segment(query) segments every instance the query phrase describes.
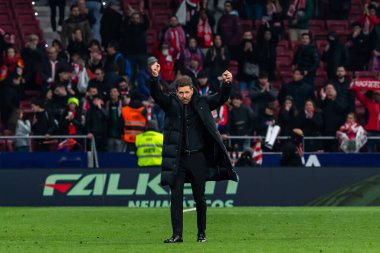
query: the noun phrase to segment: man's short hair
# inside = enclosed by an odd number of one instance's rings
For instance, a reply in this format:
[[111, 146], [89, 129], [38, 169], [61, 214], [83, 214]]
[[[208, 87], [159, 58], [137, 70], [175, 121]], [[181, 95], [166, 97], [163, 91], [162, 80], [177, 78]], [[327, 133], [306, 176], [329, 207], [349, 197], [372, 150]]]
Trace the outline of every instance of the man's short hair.
[[107, 46], [107, 47], [114, 48], [117, 52], [119, 49], [119, 43], [118, 42], [113, 40], [114, 41], [110, 41]]
[[77, 4], [74, 4], [70, 6], [70, 11], [71, 11], [75, 8], [79, 8]]
[[192, 88], [192, 80], [189, 76], [185, 75], [180, 77], [176, 80], [176, 88], [178, 91], [178, 88], [188, 86], [191, 88]]
[[268, 73], [264, 71], [260, 71], [258, 79], [259, 78], [260, 79], [264, 79], [265, 77], [265, 79], [269, 78], [269, 77]]
[[301, 69], [297, 68], [293, 70], [293, 73], [298, 72], [296, 71], [300, 72], [301, 75], [304, 76], [304, 73]]

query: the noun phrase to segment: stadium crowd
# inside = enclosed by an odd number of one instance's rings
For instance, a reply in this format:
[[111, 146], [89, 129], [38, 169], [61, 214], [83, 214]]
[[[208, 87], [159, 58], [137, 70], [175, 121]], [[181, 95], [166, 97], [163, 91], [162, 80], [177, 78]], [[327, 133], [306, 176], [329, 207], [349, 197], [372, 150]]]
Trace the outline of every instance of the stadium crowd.
[[[280, 136], [290, 136], [294, 128], [300, 128], [306, 137], [339, 136], [333, 141], [309, 140], [305, 142], [305, 151], [317, 151], [334, 152], [340, 150], [339, 144], [344, 138], [355, 139], [361, 122], [368, 136], [380, 136], [380, 90], [363, 91], [349, 89], [351, 81], [359, 73], [370, 73], [373, 80], [380, 80], [380, 1], [354, 1], [362, 6], [357, 17], [343, 30], [330, 27], [317, 29], [318, 25], [330, 21], [345, 21], [351, 18], [351, 0], [329, 1], [327, 5], [323, 5], [323, 1], [305, 0], [269, 0], [219, 1], [195, 0], [173, 1], [171, 10], [156, 10], [149, 6], [149, 1], [142, 1], [133, 7], [116, 1], [110, 1], [103, 7], [100, 1], [78, 0], [70, 9], [70, 16], [65, 19], [60, 11], [58, 26], [55, 20], [56, 10], [52, 11], [52, 29], [60, 33], [60, 40], [55, 40], [46, 49], [37, 35], [30, 35], [25, 46], [19, 49], [3, 37], [0, 41], [1, 130], [3, 135], [45, 135], [46, 139], [36, 140], [33, 149], [38, 151], [51, 150], [49, 135], [87, 135], [96, 140], [98, 151], [121, 152], [135, 152], [135, 136], [145, 130], [148, 121], [157, 121], [156, 131], [163, 131], [164, 113], [150, 97], [148, 63], [155, 57], [161, 66], [161, 78], [166, 85], [162, 89], [169, 93], [173, 91], [173, 83], [181, 74], [190, 76], [197, 91], [202, 95], [211, 95], [218, 92], [222, 72], [228, 69], [236, 76], [231, 100], [212, 114], [225, 142], [230, 136], [265, 136], [269, 126], [279, 125], [281, 129]], [[252, 145], [253, 141], [238, 139], [231, 142], [228, 148], [232, 150], [242, 150]], [[17, 151], [29, 151], [28, 142], [23, 139], [15, 139], [12, 144]], [[380, 151], [380, 140], [368, 140], [365, 150], [371, 152]], [[164, 25], [159, 29], [157, 15], [170, 13]], [[277, 150], [282, 145], [279, 139], [272, 149]], [[150, 37], [153, 26], [158, 36]], [[54, 1], [49, 1], [52, 9], [56, 8]], [[360, 104], [364, 109], [356, 116]]]

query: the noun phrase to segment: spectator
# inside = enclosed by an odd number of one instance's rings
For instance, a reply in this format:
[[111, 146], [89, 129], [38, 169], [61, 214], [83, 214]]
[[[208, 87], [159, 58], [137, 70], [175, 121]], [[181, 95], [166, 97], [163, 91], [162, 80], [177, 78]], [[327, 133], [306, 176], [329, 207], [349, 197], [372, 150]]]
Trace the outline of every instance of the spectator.
[[329, 18], [332, 19], [347, 20], [348, 18], [351, 7], [351, 0], [330, 0], [328, 1], [329, 5]]
[[185, 33], [181, 25], [179, 24], [178, 19], [176, 16], [171, 16], [169, 22], [169, 27], [165, 32], [163, 39], [163, 44], [165, 44], [169, 46], [169, 54], [173, 56], [174, 60], [176, 60], [180, 59], [181, 54], [184, 48], [185, 48], [186, 40]]
[[262, 20], [263, 15], [266, 2], [266, 0], [246, 0], [245, 3], [244, 8], [247, 19], [252, 20]]
[[[369, 92], [369, 97], [365, 96], [361, 91], [357, 90], [355, 92], [357, 98], [363, 106], [365, 106], [368, 112], [368, 119], [367, 123], [364, 128], [367, 132], [369, 137], [376, 137], [380, 136], [380, 117], [379, 119], [380, 111], [380, 91], [377, 90]], [[368, 152], [375, 152], [380, 150], [380, 139], [374, 140], [369, 139], [367, 147], [368, 147]], [[374, 147], [377, 146], [377, 149]]]
[[100, 22], [101, 18], [102, 2], [101, 0], [87, 0], [86, 2], [86, 6], [88, 9], [88, 13], [89, 15], [93, 15], [95, 18], [95, 22], [92, 26], [92, 32], [94, 39], [98, 40], [99, 41], [101, 40], [100, 33]]
[[144, 100], [146, 100], [150, 97], [150, 93], [149, 84], [148, 82], [150, 78], [149, 72], [147, 68], [140, 70], [137, 75], [137, 90], [144, 96]]
[[50, 8], [50, 20], [52, 28], [54, 32], [57, 31], [56, 18], [56, 10], [58, 6], [59, 12], [58, 31], [61, 31], [64, 20], [65, 12], [66, 0], [48, 0], [48, 1]]
[[87, 58], [87, 54], [88, 48], [87, 50], [87, 45], [83, 39], [83, 34], [81, 29], [78, 28], [74, 30], [72, 35], [72, 39], [69, 40], [69, 44], [68, 45], [67, 50], [70, 55], [77, 54], [83, 59], [85, 59]]
[[215, 91], [212, 86], [213, 85], [209, 82], [208, 75], [207, 71], [203, 70], [198, 74], [197, 79], [193, 84], [196, 84], [197, 88], [198, 91], [201, 96], [205, 96], [214, 94], [215, 92]]
[[55, 83], [57, 70], [61, 68], [67, 67], [67, 62], [57, 58], [58, 57], [58, 53], [56, 48], [55, 47], [51, 47], [47, 49], [47, 51], [48, 57], [44, 59], [43, 65], [42, 68], [42, 72], [41, 74], [43, 79], [43, 83], [41, 88], [42, 94], [45, 94], [48, 86], [53, 84]]
[[297, 122], [296, 122], [298, 115], [298, 111], [295, 106], [293, 98], [291, 96], [287, 96], [286, 98], [285, 96], [285, 100], [280, 109], [278, 116], [278, 125], [280, 126], [281, 130], [281, 135], [284, 136], [291, 136], [293, 132], [293, 129], [297, 126]]
[[[88, 20], [89, 24], [92, 29], [96, 22], [96, 19], [93, 12], [90, 12], [86, 5], [86, 1], [86, 0], [78, 0], [77, 3], [79, 9], [80, 15], [81, 18], [84, 19]], [[94, 35], [93, 37], [95, 38], [95, 31], [92, 31], [93, 35]], [[87, 2], [89, 2], [89, 0], [87, 0]], [[98, 30], [97, 32], [99, 32]]]
[[364, 6], [363, 14], [359, 17], [359, 24], [363, 27], [363, 31], [364, 35], [369, 35], [373, 32], [375, 27], [379, 24], [380, 24], [380, 17], [379, 19], [376, 15], [376, 8], [374, 5], [366, 3]]
[[294, 0], [293, 3], [289, 7], [287, 14], [289, 21], [289, 36], [291, 41], [296, 41], [301, 39], [302, 35], [309, 32], [309, 21], [313, 15], [314, 9], [312, 0]]
[[104, 107], [104, 103], [99, 97], [95, 95], [92, 99], [90, 107], [86, 114], [86, 126], [87, 132], [90, 138], [95, 138], [96, 147], [98, 151], [106, 151], [107, 137], [107, 112]]
[[61, 35], [61, 41], [64, 48], [66, 48], [71, 37], [75, 29], [80, 29], [82, 31], [83, 35], [83, 39], [86, 44], [89, 44], [92, 38], [92, 34], [90, 26], [88, 20], [81, 18], [80, 15], [79, 9], [77, 5], [72, 5], [70, 9], [71, 11], [70, 17], [64, 21], [64, 22]]
[[[319, 102], [319, 106], [322, 110], [322, 114], [323, 120], [324, 125], [322, 135], [325, 136], [335, 136], [338, 129], [344, 123], [346, 116], [347, 105], [345, 100], [338, 96], [337, 97], [337, 92], [332, 84], [328, 84], [323, 88], [321, 89], [320, 94]], [[334, 138], [334, 140], [330, 140], [324, 141], [324, 152], [337, 152], [337, 142]]]
[[328, 43], [324, 49], [321, 59], [326, 63], [327, 73], [327, 75], [329, 79], [333, 79], [336, 77], [336, 73], [337, 67], [342, 66], [346, 66], [348, 62], [348, 57], [346, 47], [342, 44], [340, 43], [338, 34], [335, 32], [330, 32], [327, 37]]
[[108, 82], [107, 81], [104, 71], [102, 68], [97, 68], [94, 73], [95, 74], [95, 78], [91, 79], [89, 82], [88, 86], [91, 87], [95, 87], [97, 88], [99, 97], [104, 101], [107, 101], [109, 98], [109, 92], [111, 87], [112, 87], [110, 83]]
[[138, 71], [146, 68], [147, 52], [147, 48], [146, 33], [148, 29], [150, 24], [148, 16], [145, 12], [144, 7], [144, 1], [142, 0], [140, 3], [140, 8], [139, 12], [132, 12], [130, 16], [125, 18], [121, 31], [121, 50], [124, 55], [128, 58], [132, 65], [133, 74], [129, 77], [132, 84], [133, 84]]
[[123, 16], [120, 12], [120, 4], [116, 2], [110, 2], [103, 12], [102, 19], [101, 17], [100, 31], [102, 42], [103, 47], [107, 47], [108, 43], [111, 41], [120, 41], [120, 29], [122, 26], [123, 20]]
[[239, 45], [242, 34], [242, 27], [240, 23], [240, 19], [239, 16], [233, 14], [232, 1], [225, 1], [224, 6], [224, 13], [218, 22], [217, 27], [217, 33], [220, 34], [221, 38], [224, 43], [229, 49], [231, 54], [231, 58], [235, 60], [237, 56], [237, 49]]
[[158, 55], [158, 63], [160, 64], [161, 68], [161, 76], [163, 80], [169, 83], [173, 82], [175, 78], [176, 75], [175, 70], [175, 60], [170, 52], [170, 48], [168, 44], [163, 44], [161, 50], [161, 51]]
[[[253, 113], [250, 108], [242, 104], [242, 97], [240, 94], [236, 94], [231, 96], [232, 104], [232, 108], [229, 113], [228, 118], [226, 129], [226, 133], [224, 137], [225, 139], [228, 135], [233, 136], [237, 136], [241, 137], [244, 136], [251, 136], [253, 129]], [[232, 139], [232, 146], [233, 150], [240, 151], [250, 146], [250, 140], [246, 138], [247, 139]]]
[[215, 122], [217, 126], [218, 131], [219, 131], [221, 135], [226, 134], [226, 130], [228, 122], [228, 118], [229, 110], [228, 105], [226, 104], [230, 102], [226, 102], [226, 103], [215, 110], [213, 111], [212, 112], [214, 119]]
[[361, 126], [356, 122], [356, 118], [354, 113], [349, 113], [346, 120], [345, 124], [340, 127], [336, 134], [339, 139], [340, 145], [340, 149], [345, 152], [348, 153], [356, 153], [360, 151], [360, 150], [364, 145], [367, 141], [367, 134], [363, 127]]
[[303, 73], [301, 70], [297, 69], [293, 71], [293, 81], [284, 85], [282, 85], [281, 89], [278, 95], [278, 101], [282, 104], [284, 103], [287, 96], [291, 96], [294, 100], [294, 104], [297, 110], [301, 111], [304, 107], [305, 103], [308, 99], [313, 100], [314, 100], [314, 96], [313, 89], [310, 85], [304, 82], [303, 77]]
[[68, 56], [64, 49], [60, 40], [56, 39], [54, 39], [51, 46], [56, 48], [57, 52], [57, 59], [65, 62], [69, 62]]
[[347, 76], [346, 72], [345, 67], [341, 66], [338, 66], [336, 70], [336, 77], [330, 82], [334, 85], [336, 92], [337, 90], [337, 95], [339, 99], [342, 99], [347, 106], [345, 114], [356, 111], [355, 110], [355, 95], [353, 91], [349, 89], [351, 81]]
[[290, 141], [285, 142], [281, 149], [282, 153], [281, 157], [280, 166], [283, 167], [289, 166], [292, 167], [303, 167], [302, 159], [303, 153], [302, 147], [303, 143], [303, 136], [304, 138], [303, 131], [300, 129], [296, 128], [292, 130], [290, 135], [291, 137]]
[[110, 41], [107, 47], [107, 55], [105, 61], [105, 67], [104, 65], [107, 80], [112, 83], [116, 83], [119, 78], [119, 77], [126, 76], [130, 77], [131, 75], [131, 69], [129, 61], [127, 61], [119, 50], [119, 44], [115, 41]]
[[136, 135], [137, 135], [143, 132], [146, 126], [147, 119], [147, 113], [142, 103], [142, 99], [141, 95], [137, 92], [133, 92], [131, 95], [131, 99], [130, 103], [122, 108], [122, 115], [124, 122], [124, 134], [123, 138], [126, 146], [126, 150], [131, 154], [135, 154], [135, 147]]
[[[43, 64], [43, 52], [38, 46], [39, 40], [38, 35], [32, 34], [28, 36], [28, 40], [24, 48], [21, 49], [20, 55], [24, 62], [24, 69], [26, 81], [27, 86], [33, 89], [38, 89], [37, 83], [37, 78], [41, 79], [41, 74], [40, 76], [41, 68]], [[42, 80], [38, 84], [40, 85], [42, 84]]]
[[214, 40], [214, 45], [208, 49], [205, 60], [204, 64], [204, 68], [208, 69], [209, 73], [210, 80], [213, 85], [214, 89], [219, 90], [220, 83], [219, 79], [218, 79], [228, 66], [230, 61], [230, 56], [229, 51], [227, 47], [223, 45], [222, 40], [220, 35], [215, 35]]
[[195, 56], [200, 62], [199, 61], [200, 66], [203, 66], [204, 60], [204, 55], [201, 50], [197, 45], [197, 41], [194, 37], [190, 37], [188, 41], [188, 47], [184, 49], [184, 51], [182, 55], [182, 69], [185, 70], [188, 68], [189, 68], [191, 59]]
[[249, 93], [251, 100], [252, 101], [251, 106], [256, 115], [260, 115], [264, 110], [268, 104], [275, 101], [276, 99], [276, 93], [274, 89], [271, 85], [268, 78], [268, 74], [264, 71], [260, 73], [258, 81], [251, 86]]
[[[31, 133], [31, 124], [30, 120], [24, 120], [24, 115], [22, 111], [23, 110], [18, 109], [15, 111], [15, 115], [18, 116], [14, 131], [16, 137], [28, 137]], [[21, 152], [29, 152], [29, 139], [27, 138], [17, 138], [13, 139], [13, 145], [16, 151]]]
[[238, 50], [237, 58], [239, 63], [238, 68], [237, 79], [239, 82], [239, 87], [241, 92], [249, 90], [254, 84], [259, 74], [259, 67], [257, 62], [257, 58], [255, 54], [256, 49], [253, 40], [253, 36], [251, 31], [244, 31], [243, 38]]
[[122, 101], [120, 98], [120, 94], [119, 90], [115, 87], [110, 89], [110, 100], [107, 102], [106, 107], [108, 111], [108, 128], [107, 126], [108, 131], [107, 138], [108, 136], [107, 143], [107, 152], [122, 152], [123, 148], [123, 140], [122, 142], [123, 130], [124, 124], [122, 116], [122, 105], [123, 107]]
[[280, 19], [280, 16], [282, 12], [282, 8], [281, 4], [279, 0], [266, 0], [265, 7], [265, 17], [262, 19], [274, 23], [276, 23], [281, 24], [279, 23]]
[[[33, 135], [42, 135], [48, 138], [58, 130], [58, 127], [49, 111], [46, 110], [43, 102], [39, 100], [34, 100], [36, 101], [32, 101], [32, 110], [34, 114], [32, 122], [32, 129]], [[36, 139], [35, 144], [35, 151], [49, 151], [49, 144], [47, 140], [41, 139]]]
[[123, 77], [119, 79], [117, 83], [118, 90], [119, 90], [122, 101], [124, 106], [128, 105], [130, 102], [131, 93], [131, 89], [129, 85], [129, 81], [127, 78], [123, 78]]
[[264, 109], [257, 114], [256, 113], [257, 116], [254, 121], [255, 123], [254, 129], [256, 133], [257, 136], [266, 136], [268, 129], [269, 126], [275, 126], [276, 124], [275, 109], [275, 103], [271, 102], [264, 106]]
[[360, 25], [357, 21], [351, 24], [352, 30], [352, 34], [348, 38], [346, 45], [348, 49], [349, 58], [348, 69], [352, 71], [362, 71], [367, 69], [369, 56], [369, 47], [368, 36], [364, 34]]
[[198, 11], [197, 11], [191, 19], [188, 28], [188, 32], [191, 38], [197, 38], [199, 47], [202, 48], [209, 48], [213, 43], [213, 29], [215, 25], [215, 19], [214, 17], [209, 10], [202, 8]]
[[56, 120], [59, 121], [63, 112], [67, 106], [67, 101], [69, 97], [68, 90], [67, 92], [67, 87], [63, 84], [57, 84], [52, 88], [52, 92], [53, 92], [51, 100], [49, 102], [49, 108], [48, 108], [52, 117]]
[[[321, 136], [322, 131], [323, 127], [323, 120], [322, 113], [316, 109], [314, 102], [310, 99], [305, 101], [305, 105], [298, 115], [297, 122], [298, 126], [303, 132], [305, 137], [316, 137]], [[313, 152], [322, 150], [322, 144], [320, 140], [311, 139], [313, 140], [305, 140], [305, 152]]]
[[191, 20], [192, 18], [200, 8], [205, 8], [205, 6], [206, 2], [204, 1], [200, 2], [199, 0], [183, 0], [180, 4], [176, 13], [175, 14], [178, 18], [179, 23], [184, 26], [184, 27], [186, 34], [190, 34], [191, 24], [192, 26]]
[[256, 55], [260, 70], [260, 71], [264, 71], [268, 73], [270, 81], [275, 79], [276, 62], [277, 56], [276, 49], [278, 42], [278, 36], [275, 36], [272, 29], [268, 28], [264, 25], [261, 25], [258, 31], [256, 47], [255, 53]]
[[292, 65], [293, 69], [298, 68], [303, 72], [305, 82], [313, 86], [315, 80], [316, 72], [319, 66], [319, 60], [318, 51], [315, 45], [312, 43], [310, 35], [308, 33], [304, 33], [301, 40], [302, 44], [298, 46], [298, 47], [295, 53], [292, 61]]
[[194, 84], [197, 83], [198, 74], [199, 74], [202, 69], [201, 60], [199, 57], [194, 55], [191, 59], [190, 62], [189, 66], [185, 69], [183, 74], [188, 76], [192, 79], [192, 83]]
[[63, 112], [59, 121], [60, 131], [62, 135], [82, 135], [85, 122], [85, 120], [84, 115], [81, 113], [79, 105], [79, 101], [76, 97], [72, 97], [67, 100], [67, 106], [65, 110]]
[[99, 99], [98, 90], [96, 87], [92, 86], [88, 86], [87, 89], [85, 98], [83, 104], [83, 112], [87, 112], [90, 109], [93, 99], [97, 97]]
[[19, 54], [17, 53], [15, 48], [13, 47], [8, 47], [6, 51], [6, 55], [3, 59], [3, 63], [2, 70], [5, 66], [6, 71], [9, 73], [13, 73], [15, 72], [17, 67], [20, 66], [23, 68], [24, 67], [24, 63]]
[[95, 70], [99, 68], [101, 68], [103, 69], [104, 58], [103, 57], [102, 51], [94, 50], [90, 50], [89, 58], [87, 62], [86, 66], [91, 72], [91, 74], [94, 74]]

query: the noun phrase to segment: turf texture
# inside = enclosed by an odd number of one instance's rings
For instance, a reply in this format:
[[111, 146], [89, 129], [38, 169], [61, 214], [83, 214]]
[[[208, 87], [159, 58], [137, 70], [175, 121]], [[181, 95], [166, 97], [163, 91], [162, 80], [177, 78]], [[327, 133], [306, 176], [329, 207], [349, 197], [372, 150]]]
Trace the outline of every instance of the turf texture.
[[319, 207], [285, 208], [281, 207], [273, 208], [209, 208], [207, 219], [207, 243], [196, 243], [196, 212], [188, 212], [184, 214], [184, 243], [178, 244], [165, 244], [161, 242], [171, 235], [169, 209], [121, 208], [117, 207], [113, 208], [68, 207], [62, 208], [8, 208], [2, 207], [0, 211], [0, 252], [4, 253], [21, 252], [55, 252], [92, 252], [169, 253], [173, 252], [200, 253], [246, 253], [278, 253], [287, 252], [292, 253], [303, 252], [328, 253], [332, 252], [341, 253], [380, 252], [380, 208], [370, 207], [345, 208], [341, 207], [329, 208]]

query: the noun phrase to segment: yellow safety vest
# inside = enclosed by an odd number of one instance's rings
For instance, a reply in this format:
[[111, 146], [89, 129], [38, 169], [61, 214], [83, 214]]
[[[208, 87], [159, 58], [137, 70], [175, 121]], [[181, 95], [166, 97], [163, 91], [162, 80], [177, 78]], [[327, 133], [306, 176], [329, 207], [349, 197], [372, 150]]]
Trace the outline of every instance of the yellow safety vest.
[[162, 163], [162, 154], [163, 138], [163, 134], [153, 131], [147, 131], [137, 135], [135, 144], [137, 149], [136, 153], [138, 160], [138, 166], [142, 167], [143, 166], [160, 166]]

